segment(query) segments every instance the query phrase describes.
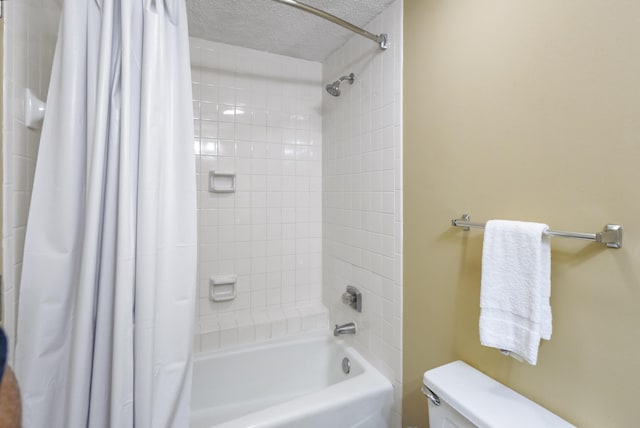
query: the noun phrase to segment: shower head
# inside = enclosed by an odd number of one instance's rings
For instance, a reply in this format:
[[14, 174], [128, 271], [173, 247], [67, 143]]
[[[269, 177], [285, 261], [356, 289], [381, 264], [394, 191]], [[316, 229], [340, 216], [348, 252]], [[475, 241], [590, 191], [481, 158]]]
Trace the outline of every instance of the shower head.
[[339, 88], [340, 85], [343, 80], [347, 80], [350, 84], [353, 84], [355, 77], [354, 73], [351, 73], [347, 76], [343, 76], [341, 77], [337, 80], [330, 84], [326, 84], [326, 89], [328, 93], [335, 97], [339, 96], [341, 92]]
[[337, 81], [332, 84], [327, 84], [326, 87], [327, 92], [331, 95], [336, 97], [340, 95], [340, 91], [339, 86], [340, 82], [338, 81]]

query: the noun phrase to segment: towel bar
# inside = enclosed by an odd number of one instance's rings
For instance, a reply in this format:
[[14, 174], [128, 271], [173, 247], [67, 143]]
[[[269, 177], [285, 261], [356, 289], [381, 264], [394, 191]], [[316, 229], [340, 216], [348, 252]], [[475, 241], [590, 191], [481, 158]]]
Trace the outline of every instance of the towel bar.
[[[545, 234], [552, 236], [564, 237], [594, 241], [598, 243], [606, 244], [610, 248], [621, 248], [622, 242], [623, 229], [621, 225], [613, 224], [607, 224], [602, 232], [594, 233], [569, 232], [565, 231], [546, 230]], [[463, 214], [460, 218], [451, 220], [451, 225], [457, 227], [461, 227], [468, 231], [471, 228], [485, 228], [485, 224], [470, 222], [470, 216], [467, 214]]]

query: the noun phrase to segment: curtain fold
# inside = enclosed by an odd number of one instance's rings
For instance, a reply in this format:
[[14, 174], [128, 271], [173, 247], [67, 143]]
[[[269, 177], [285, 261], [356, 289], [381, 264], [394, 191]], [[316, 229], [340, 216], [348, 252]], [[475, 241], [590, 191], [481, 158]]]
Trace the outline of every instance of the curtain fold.
[[27, 229], [19, 305], [15, 366], [24, 399], [24, 427], [188, 427], [191, 382], [191, 358], [196, 286], [196, 202], [189, 50], [184, 1], [104, 0], [65, 0], [63, 10], [37, 164]]

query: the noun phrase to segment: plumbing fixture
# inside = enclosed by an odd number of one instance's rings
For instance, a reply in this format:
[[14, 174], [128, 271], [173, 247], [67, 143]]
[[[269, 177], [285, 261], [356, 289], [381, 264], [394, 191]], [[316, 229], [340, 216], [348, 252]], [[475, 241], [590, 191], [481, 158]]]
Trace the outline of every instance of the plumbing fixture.
[[341, 92], [339, 88], [340, 85], [343, 80], [347, 80], [350, 84], [353, 84], [355, 77], [354, 73], [351, 73], [347, 76], [343, 76], [341, 77], [337, 80], [330, 84], [326, 84], [326, 89], [328, 93], [335, 97], [339, 96]]
[[349, 358], [345, 357], [344, 357], [342, 361], [342, 369], [345, 374], [349, 374], [351, 369], [351, 364]]
[[362, 295], [360, 291], [356, 287], [348, 285], [346, 288], [346, 292], [342, 294], [342, 302], [350, 306], [358, 312], [362, 312]]
[[334, 336], [337, 336], [347, 334], [355, 334], [357, 331], [357, 327], [355, 323], [356, 322], [351, 322], [341, 325], [336, 324], [333, 332]]

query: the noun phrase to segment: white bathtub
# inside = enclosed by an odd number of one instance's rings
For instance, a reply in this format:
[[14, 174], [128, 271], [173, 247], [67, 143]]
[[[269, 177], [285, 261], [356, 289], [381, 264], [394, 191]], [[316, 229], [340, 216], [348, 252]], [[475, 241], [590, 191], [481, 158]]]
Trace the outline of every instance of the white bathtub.
[[[197, 355], [194, 360], [194, 369], [191, 414], [191, 428], [264, 428], [268, 427], [291, 428], [345, 428], [349, 427], [372, 428], [385, 428], [389, 426], [393, 396], [391, 383], [385, 378], [352, 348], [328, 335], [317, 335], [313, 337], [298, 338]], [[351, 373], [345, 374], [342, 369], [343, 357], [349, 358], [351, 365]]]

